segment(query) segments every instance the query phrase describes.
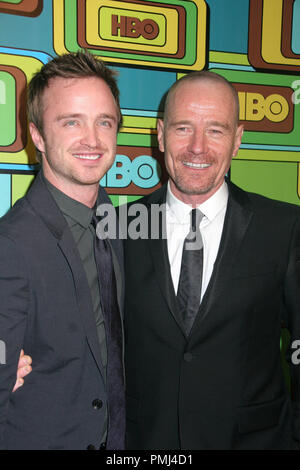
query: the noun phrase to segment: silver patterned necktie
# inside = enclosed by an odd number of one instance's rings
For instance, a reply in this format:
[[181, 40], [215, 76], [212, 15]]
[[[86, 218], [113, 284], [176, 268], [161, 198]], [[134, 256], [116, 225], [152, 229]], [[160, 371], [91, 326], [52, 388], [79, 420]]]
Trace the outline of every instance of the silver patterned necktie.
[[199, 226], [203, 216], [200, 210], [196, 209], [193, 209], [190, 214], [191, 217], [190, 230], [184, 242], [183, 249], [179, 282], [178, 286], [177, 297], [180, 313], [184, 326], [186, 335], [188, 336], [190, 332], [199, 309], [201, 296], [202, 275], [203, 269], [203, 242]]

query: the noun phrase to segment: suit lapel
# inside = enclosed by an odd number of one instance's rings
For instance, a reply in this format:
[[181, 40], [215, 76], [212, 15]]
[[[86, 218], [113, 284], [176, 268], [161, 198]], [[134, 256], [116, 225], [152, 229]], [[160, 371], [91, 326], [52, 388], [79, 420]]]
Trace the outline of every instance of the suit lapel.
[[167, 250], [167, 240], [149, 240], [150, 251], [156, 275], [161, 292], [164, 297], [173, 316], [176, 321], [182, 330], [184, 328], [179, 314], [177, 302], [170, 270], [170, 268]]
[[226, 296], [226, 290], [228, 286], [227, 282], [232, 268], [238, 261], [237, 256], [242, 242], [245, 236], [252, 217], [252, 212], [247, 194], [243, 191], [231, 183], [228, 183], [229, 191], [229, 196], [227, 209], [225, 217], [223, 230], [218, 253], [211, 278], [208, 286], [200, 306], [199, 311], [191, 331], [191, 336], [195, 333], [200, 332], [206, 319], [210, 321], [218, 320], [212, 314], [214, 303], [222, 296]]
[[102, 375], [105, 374], [101, 360], [101, 356], [98, 337], [96, 329], [90, 292], [85, 272], [71, 233], [67, 227], [62, 236], [58, 242], [58, 246], [62, 252], [68, 263], [72, 272], [76, 295], [78, 308], [80, 315], [80, 321], [82, 322], [90, 348], [98, 367]]
[[47, 188], [41, 173], [39, 173], [36, 178], [26, 197], [28, 201], [53, 235], [57, 240], [58, 248], [60, 249], [68, 264], [72, 273], [77, 300], [78, 309], [80, 316], [80, 320], [83, 325], [89, 345], [98, 367], [102, 375], [104, 374], [101, 358], [99, 343], [97, 335], [90, 292], [85, 272], [76, 246], [70, 230], [64, 217]]
[[[164, 217], [164, 222], [159, 224], [159, 235], [158, 239], [149, 238], [146, 243], [149, 248], [156, 276], [161, 292], [167, 304], [169, 309], [175, 320], [184, 334], [184, 326], [179, 313], [176, 295], [174, 289], [171, 273], [168, 254], [167, 239], [162, 236], [162, 228], [166, 221], [164, 212], [162, 217]], [[151, 205], [158, 204], [165, 204], [166, 198], [167, 186], [165, 185], [154, 193], [150, 195], [147, 201], [148, 211], [148, 220], [149, 234], [153, 233], [152, 228], [154, 221], [151, 215]]]

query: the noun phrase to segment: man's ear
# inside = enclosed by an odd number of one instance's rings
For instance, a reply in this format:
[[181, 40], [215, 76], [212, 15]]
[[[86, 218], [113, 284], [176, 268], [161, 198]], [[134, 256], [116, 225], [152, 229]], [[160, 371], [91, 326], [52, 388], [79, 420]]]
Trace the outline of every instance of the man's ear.
[[243, 125], [239, 125], [237, 128], [235, 136], [235, 140], [233, 152], [233, 157], [235, 157], [237, 155], [239, 148], [241, 144], [243, 134], [244, 130], [244, 129]]
[[29, 125], [29, 129], [32, 140], [35, 146], [41, 153], [45, 153], [45, 144], [44, 140], [42, 136], [37, 128], [34, 123], [30, 122]]
[[161, 152], [164, 152], [164, 123], [162, 119], [158, 119], [157, 124], [157, 132], [159, 148]]

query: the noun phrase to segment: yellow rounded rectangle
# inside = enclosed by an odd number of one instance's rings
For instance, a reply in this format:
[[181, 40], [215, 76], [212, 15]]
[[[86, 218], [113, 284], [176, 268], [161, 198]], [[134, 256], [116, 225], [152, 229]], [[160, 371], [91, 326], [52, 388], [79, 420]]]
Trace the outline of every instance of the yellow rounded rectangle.
[[[166, 38], [166, 18], [160, 14], [151, 14], [129, 10], [101, 7], [99, 10], [99, 37], [101, 40], [116, 41], [116, 40], [141, 44], [149, 44], [147, 27], [151, 26], [150, 21], [156, 25], [156, 32], [152, 25], [152, 36], [156, 36], [150, 39], [153, 46], [164, 46]], [[135, 34], [139, 34], [139, 36], [134, 37]]]
[[[107, 0], [87, 0], [86, 5], [86, 39], [89, 44], [101, 47], [117, 48], [136, 51], [155, 52], [166, 54], [176, 54], [178, 49], [178, 13], [175, 9], [149, 6], [127, 2], [127, 3], [115, 1], [112, 8], [112, 3]], [[152, 39], [147, 39], [147, 28], [151, 30], [150, 23], [156, 28], [155, 23], [159, 30], [157, 36]], [[137, 28], [140, 33], [139, 37], [129, 36], [135, 32], [130, 18], [136, 18], [140, 23], [137, 22]], [[118, 35], [112, 34], [114, 29], [118, 31]], [[119, 18], [113, 19], [113, 14]], [[120, 25], [118, 29], [116, 26], [116, 22]], [[150, 20], [148, 24], [146, 20]]]
[[268, 63], [300, 66], [300, 59], [284, 57], [281, 51], [282, 20], [283, 8], [283, 0], [264, 0], [263, 7], [262, 32], [262, 37], [261, 54], [263, 59]]

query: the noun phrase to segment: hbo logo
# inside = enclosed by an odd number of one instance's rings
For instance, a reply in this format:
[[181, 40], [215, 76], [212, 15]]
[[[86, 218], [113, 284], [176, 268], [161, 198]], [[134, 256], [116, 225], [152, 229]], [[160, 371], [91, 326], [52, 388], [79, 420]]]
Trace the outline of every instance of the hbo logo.
[[139, 156], [131, 160], [127, 155], [117, 155], [114, 164], [100, 182], [102, 186], [117, 188], [123, 188], [128, 186], [132, 183], [139, 187], [147, 189], [155, 186], [159, 183], [161, 174], [161, 168], [158, 162], [153, 157], [145, 155]]
[[147, 19], [141, 20], [135, 17], [120, 16], [120, 21], [117, 15], [112, 15], [111, 34], [114, 36], [118, 36], [119, 31], [121, 37], [138, 38], [142, 35], [146, 39], [150, 40], [154, 40], [158, 36], [159, 32], [159, 26], [155, 21], [151, 19]]

